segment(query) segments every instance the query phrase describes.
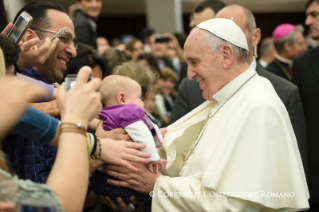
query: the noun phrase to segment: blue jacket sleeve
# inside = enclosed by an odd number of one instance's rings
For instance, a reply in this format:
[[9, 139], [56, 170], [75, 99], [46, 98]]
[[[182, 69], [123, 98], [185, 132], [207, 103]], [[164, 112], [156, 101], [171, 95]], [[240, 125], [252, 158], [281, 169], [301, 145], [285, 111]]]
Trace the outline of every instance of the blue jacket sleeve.
[[14, 134], [21, 136], [25, 138], [31, 139], [42, 144], [48, 144], [52, 140], [56, 133], [58, 127], [59, 121], [55, 118], [48, 115], [42, 112], [31, 107], [28, 107], [26, 112], [23, 116], [19, 121], [17, 125], [13, 128], [11, 132]]

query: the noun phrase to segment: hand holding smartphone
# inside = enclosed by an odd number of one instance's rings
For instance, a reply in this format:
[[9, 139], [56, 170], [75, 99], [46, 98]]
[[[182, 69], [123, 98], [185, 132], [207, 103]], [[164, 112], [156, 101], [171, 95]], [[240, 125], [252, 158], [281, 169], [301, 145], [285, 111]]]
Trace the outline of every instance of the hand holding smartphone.
[[63, 28], [56, 34], [51, 38], [51, 43], [62, 34], [66, 31], [66, 27]]
[[[68, 74], [65, 78], [65, 83], [66, 91], [67, 91], [72, 88], [73, 88], [76, 83], [76, 80], [77, 74]], [[88, 82], [94, 78], [91, 75], [88, 81]]]
[[18, 43], [21, 39], [23, 35], [26, 30], [30, 25], [31, 24], [33, 19], [32, 16], [27, 13], [28, 12], [23, 11], [17, 19], [16, 21], [11, 28], [7, 36], [7, 38], [11, 39], [13, 42]]

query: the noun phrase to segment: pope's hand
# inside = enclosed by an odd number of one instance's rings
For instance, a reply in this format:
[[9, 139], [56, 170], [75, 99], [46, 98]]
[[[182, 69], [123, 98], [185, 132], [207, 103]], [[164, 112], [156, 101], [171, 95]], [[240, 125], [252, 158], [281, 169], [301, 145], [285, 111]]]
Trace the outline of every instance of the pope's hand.
[[106, 165], [106, 173], [111, 176], [119, 180], [113, 180], [109, 179], [107, 182], [112, 185], [130, 188], [139, 192], [148, 194], [152, 191], [153, 191], [156, 180], [161, 174], [159, 173], [153, 173], [149, 171], [145, 165], [145, 164], [136, 163], [132, 164], [137, 168], [139, 169], [139, 172], [133, 172], [130, 170], [124, 167], [113, 165]]

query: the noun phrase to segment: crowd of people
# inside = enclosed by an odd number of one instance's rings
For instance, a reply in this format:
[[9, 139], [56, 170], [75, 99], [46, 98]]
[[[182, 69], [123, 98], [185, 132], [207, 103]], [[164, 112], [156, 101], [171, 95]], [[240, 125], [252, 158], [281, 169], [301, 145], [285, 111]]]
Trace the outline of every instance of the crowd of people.
[[[273, 30], [272, 36], [261, 41], [262, 29], [258, 28], [253, 12], [240, 5], [228, 5], [218, 0], [204, 0], [197, 5], [190, 17], [190, 34], [186, 36], [180, 34], [160, 33], [148, 28], [141, 29], [141, 37], [129, 37], [122, 41], [114, 39], [110, 44], [106, 38], [98, 35], [96, 21], [102, 10], [102, 0], [78, 0], [66, 10], [61, 5], [49, 2], [35, 2], [26, 4], [16, 15], [14, 22], [24, 10], [34, 18], [22, 36], [20, 42], [15, 43], [6, 37], [14, 23], [6, 23], [4, 5], [2, 0], [0, 47], [0, 91], [2, 95], [0, 127], [0, 211], [50, 210], [57, 211], [91, 211], [100, 203], [114, 210], [130, 211], [290, 211], [319, 210], [318, 174], [319, 164], [316, 159], [319, 119], [319, 101], [315, 95], [318, 88], [319, 48], [308, 45], [303, 26], [283, 22]], [[313, 40], [319, 40], [319, 0], [308, 0], [306, 7], [306, 25]], [[66, 30], [53, 41], [49, 40], [65, 26]], [[261, 40], [259, 57], [257, 47]], [[70, 80], [75, 74], [77, 82]]]

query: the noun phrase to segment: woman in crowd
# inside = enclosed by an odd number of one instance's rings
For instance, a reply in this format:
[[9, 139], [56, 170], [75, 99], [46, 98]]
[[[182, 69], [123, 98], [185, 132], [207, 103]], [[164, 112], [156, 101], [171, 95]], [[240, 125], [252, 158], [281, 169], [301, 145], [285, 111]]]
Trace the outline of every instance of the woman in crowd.
[[133, 60], [138, 58], [139, 55], [140, 57], [140, 55], [144, 54], [143, 44], [142, 41], [136, 38], [133, 38], [126, 44], [125, 49], [129, 50], [131, 53], [132, 58]]
[[128, 50], [124, 50], [122, 51], [116, 48], [111, 48], [113, 47], [106, 49], [101, 55], [102, 58], [106, 59], [106, 60], [108, 63], [108, 67], [111, 73], [113, 71], [114, 67], [115, 67], [122, 64], [124, 62], [131, 60], [131, 54]]

